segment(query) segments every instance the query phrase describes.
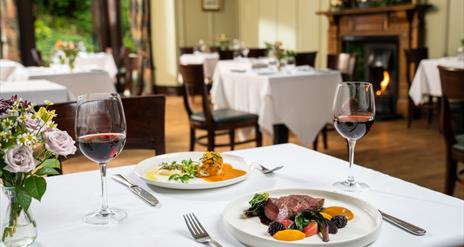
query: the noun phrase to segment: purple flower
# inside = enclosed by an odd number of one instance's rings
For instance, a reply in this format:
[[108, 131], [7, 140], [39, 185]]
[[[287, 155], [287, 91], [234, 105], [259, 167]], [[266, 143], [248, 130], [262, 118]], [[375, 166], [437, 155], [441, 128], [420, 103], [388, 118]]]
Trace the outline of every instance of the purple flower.
[[75, 142], [69, 135], [66, 131], [62, 131], [57, 129], [52, 129], [52, 130], [45, 132], [45, 146], [47, 150], [57, 155], [66, 156], [72, 154], [74, 154], [76, 150], [76, 147], [74, 146]]
[[33, 156], [33, 151], [30, 147], [22, 145], [18, 145], [11, 149], [6, 150], [3, 158], [6, 164], [4, 168], [6, 170], [13, 173], [22, 172], [28, 172], [32, 170], [36, 167], [36, 162]]
[[30, 132], [32, 133], [40, 129], [44, 123], [40, 118], [38, 118], [32, 119], [29, 115], [26, 119], [25, 124], [26, 129]]

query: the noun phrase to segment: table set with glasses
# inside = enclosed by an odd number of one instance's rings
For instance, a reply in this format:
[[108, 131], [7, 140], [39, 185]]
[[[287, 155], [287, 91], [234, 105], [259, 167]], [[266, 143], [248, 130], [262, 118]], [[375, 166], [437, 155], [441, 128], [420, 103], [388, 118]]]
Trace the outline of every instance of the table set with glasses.
[[337, 84], [332, 113], [336, 129], [350, 144], [349, 162], [325, 155], [294, 144], [284, 144], [223, 153], [211, 152], [193, 152], [173, 153], [151, 157], [135, 165], [109, 169], [107, 164], [123, 150], [127, 132], [125, 116], [120, 97], [115, 94], [99, 94], [83, 95], [78, 98], [76, 109], [76, 139], [81, 152], [100, 167], [100, 180], [97, 171], [84, 172], [47, 178], [47, 191], [39, 203], [34, 201], [31, 206], [38, 227], [38, 236], [35, 246], [130, 246], [203, 246], [206, 242], [212, 246], [359, 246], [389, 246], [397, 244], [404, 246], [449, 246], [461, 244], [464, 237], [464, 205], [463, 201], [354, 164], [354, 146], [369, 130], [375, 118], [375, 106], [372, 85], [368, 83], [349, 82]]
[[179, 63], [183, 65], [197, 64], [202, 64], [204, 69], [204, 74], [206, 78], [212, 78], [216, 65], [219, 60], [219, 54], [214, 52], [210, 53], [200, 52], [195, 52], [191, 54], [182, 54], [179, 58]]
[[34, 104], [43, 104], [44, 101], [47, 100], [57, 103], [67, 102], [75, 99], [74, 97], [65, 86], [54, 83], [50, 81], [44, 80], [29, 80], [27, 81], [13, 81], [15, 82], [8, 81], [4, 82], [0, 82], [0, 98], [7, 99], [15, 95], [24, 99], [26, 99]]

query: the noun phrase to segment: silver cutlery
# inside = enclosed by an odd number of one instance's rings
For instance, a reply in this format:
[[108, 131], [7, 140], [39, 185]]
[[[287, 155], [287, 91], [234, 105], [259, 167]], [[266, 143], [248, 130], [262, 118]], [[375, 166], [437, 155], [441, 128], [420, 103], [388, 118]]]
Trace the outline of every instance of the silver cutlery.
[[421, 236], [426, 234], [426, 230], [416, 226], [404, 221], [385, 213], [379, 210], [384, 220], [408, 232], [414, 235]]
[[206, 243], [211, 244], [216, 247], [221, 247], [223, 246], [213, 239], [211, 237], [204, 228], [194, 214], [195, 213], [187, 213], [189, 214], [184, 214], [183, 217], [188, 228], [192, 236], [195, 240], [196, 241], [200, 243]]
[[259, 167], [261, 170], [263, 174], [269, 174], [274, 172], [283, 168], [285, 166], [278, 166], [271, 169], [268, 168], [258, 163], [256, 163]]
[[150, 193], [144, 189], [132, 183], [126, 178], [122, 175], [121, 174], [117, 174], [112, 176], [112, 179], [128, 187], [130, 190], [132, 192], [140, 198], [152, 206], [156, 206], [159, 202], [157, 198], [155, 197]]

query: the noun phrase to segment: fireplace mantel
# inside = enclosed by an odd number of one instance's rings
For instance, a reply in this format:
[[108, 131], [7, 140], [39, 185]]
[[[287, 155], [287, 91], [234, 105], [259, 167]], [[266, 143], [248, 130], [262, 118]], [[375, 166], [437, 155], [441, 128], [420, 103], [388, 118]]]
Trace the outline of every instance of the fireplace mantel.
[[399, 98], [397, 104], [397, 108], [401, 113], [406, 114], [408, 94], [408, 85], [406, 79], [406, 61], [404, 53], [404, 49], [421, 47], [424, 45], [425, 29], [424, 15], [431, 5], [417, 4], [407, 4], [403, 5], [398, 5], [381, 7], [357, 8], [335, 11], [329, 11], [317, 12], [317, 14], [327, 16], [329, 21], [328, 40], [328, 53], [338, 53], [342, 52], [342, 45], [344, 40], [348, 37], [372, 37], [393, 36], [398, 37], [399, 49], [398, 59], [399, 73]]

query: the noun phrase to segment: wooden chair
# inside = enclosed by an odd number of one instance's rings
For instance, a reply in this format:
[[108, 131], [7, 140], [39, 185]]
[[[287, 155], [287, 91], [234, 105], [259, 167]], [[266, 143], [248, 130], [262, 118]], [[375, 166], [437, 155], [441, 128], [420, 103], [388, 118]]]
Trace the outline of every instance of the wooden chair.
[[232, 60], [234, 57], [234, 51], [232, 50], [220, 50], [218, 51], [219, 55], [219, 59], [222, 60]]
[[296, 66], [307, 65], [314, 67], [315, 63], [315, 60], [317, 55], [317, 51], [313, 52], [306, 52], [296, 53], [295, 58], [295, 64]]
[[187, 54], [191, 54], [194, 53], [194, 48], [192, 47], [180, 47], [179, 50], [179, 55]]
[[143, 56], [141, 52], [137, 53], [129, 53], [126, 66], [126, 76], [124, 84], [124, 94], [127, 96], [131, 96], [140, 95], [143, 90], [144, 83], [143, 82], [143, 68], [142, 64], [143, 60]]
[[[256, 142], [256, 146], [262, 146], [262, 135], [259, 128], [257, 115], [230, 109], [226, 109], [212, 110], [210, 104], [208, 97], [208, 90], [204, 80], [204, 74], [202, 65], [180, 65], [180, 72], [183, 78], [183, 97], [185, 109], [189, 117], [190, 127], [190, 150], [193, 151], [196, 143], [200, 145], [205, 146], [212, 151], [217, 147], [228, 146], [233, 150], [236, 144], [240, 144], [252, 142]], [[239, 142], [235, 142], [235, 129], [244, 127], [254, 127], [255, 131], [255, 139], [247, 140]], [[194, 107], [189, 99], [194, 95], [200, 95], [202, 100], [201, 105], [202, 111], [198, 112], [194, 112]], [[227, 144], [216, 144], [214, 136], [228, 134], [231, 141]], [[207, 130], [207, 135], [196, 137], [195, 129]], [[202, 142], [203, 139], [207, 139], [207, 143]]]
[[342, 53], [338, 53], [340, 54], [328, 54], [327, 57], [327, 67], [331, 69], [340, 71], [344, 80], [347, 81], [351, 81], [354, 79], [354, 75], [356, 63], [356, 54]]
[[[356, 54], [342, 53], [337, 54], [327, 54], [327, 67], [331, 69], [340, 71], [342, 75], [343, 81], [353, 81], [354, 77], [356, 62]], [[321, 131], [323, 139], [323, 143], [324, 149], [328, 149], [328, 131], [332, 131], [335, 130], [332, 124], [328, 122]], [[313, 148], [317, 151], [318, 138], [317, 136], [313, 144]]]
[[445, 193], [449, 195], [453, 195], [456, 182], [457, 181], [464, 183], [464, 180], [458, 176], [464, 174], [464, 170], [461, 170], [458, 174], [457, 167], [457, 162], [464, 162], [464, 69], [451, 68], [442, 66], [438, 66], [440, 74], [442, 93], [442, 106], [440, 122], [446, 148], [446, 168], [445, 189]]
[[249, 50], [249, 54], [248, 52], [247, 57], [251, 58], [255, 58], [266, 57], [267, 55], [267, 49], [263, 48], [250, 48]]
[[[413, 77], [416, 72], [420, 62], [424, 59], [428, 58], [428, 48], [417, 48], [415, 49], [405, 49], [406, 63], [406, 77], [408, 84], [408, 89], [412, 85]], [[428, 102], [420, 107], [427, 111], [427, 117], [429, 126], [432, 122], [433, 116], [434, 111], [439, 112], [439, 104], [433, 104], [434, 96], [428, 96]], [[410, 128], [413, 120], [416, 107], [414, 103], [410, 97], [408, 97], [408, 112], [407, 127]]]
[[117, 60], [115, 60], [118, 71], [116, 75], [117, 85], [116, 83], [117, 91], [120, 92], [120, 93], [124, 91], [124, 85], [126, 77], [126, 72], [129, 55], [129, 49], [126, 47], [121, 47], [119, 53]]
[[[122, 98], [122, 102], [126, 118], [127, 130], [125, 149], [153, 149], [157, 155], [164, 154], [165, 150], [165, 96], [157, 95], [152, 96], [143, 96]], [[75, 129], [76, 102], [59, 103], [49, 106], [49, 109], [54, 110], [58, 116], [54, 119], [57, 124], [59, 129], [67, 131], [71, 137], [76, 138]]]
[[37, 48], [32, 48], [31, 51], [31, 55], [35, 66], [46, 66], [46, 64], [42, 58], [42, 54], [41, 54], [40, 50], [36, 49]]

